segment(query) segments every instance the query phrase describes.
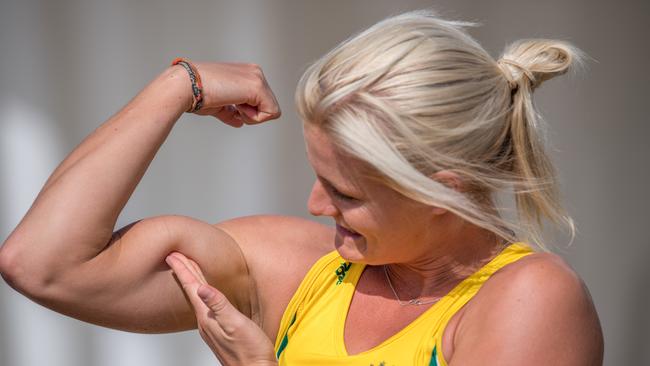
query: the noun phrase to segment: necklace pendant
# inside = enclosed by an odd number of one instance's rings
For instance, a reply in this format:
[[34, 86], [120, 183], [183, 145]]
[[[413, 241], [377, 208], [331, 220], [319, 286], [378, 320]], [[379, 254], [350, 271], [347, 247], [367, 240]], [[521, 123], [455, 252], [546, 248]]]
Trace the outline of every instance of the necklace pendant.
[[409, 302], [409, 304], [414, 305], [420, 305], [422, 304], [420, 300], [418, 299], [411, 299]]

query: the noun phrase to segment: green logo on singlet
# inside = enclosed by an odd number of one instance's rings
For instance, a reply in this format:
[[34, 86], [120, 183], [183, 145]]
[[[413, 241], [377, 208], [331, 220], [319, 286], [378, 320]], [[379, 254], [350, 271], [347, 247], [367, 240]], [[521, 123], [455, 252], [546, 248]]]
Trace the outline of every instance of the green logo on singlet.
[[337, 285], [341, 284], [346, 275], [347, 272], [351, 266], [351, 263], [347, 263], [343, 262], [337, 269], [335, 273], [338, 279], [337, 280], [336, 285]]

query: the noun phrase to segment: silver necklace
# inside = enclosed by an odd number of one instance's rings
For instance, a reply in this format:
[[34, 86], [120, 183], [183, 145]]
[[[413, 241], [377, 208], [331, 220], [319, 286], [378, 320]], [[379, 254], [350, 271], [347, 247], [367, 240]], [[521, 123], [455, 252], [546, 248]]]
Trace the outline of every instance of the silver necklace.
[[394, 295], [398, 302], [400, 306], [415, 305], [424, 305], [434, 303], [440, 300], [442, 296], [427, 301], [423, 301], [418, 298], [414, 298], [407, 301], [400, 300], [394, 287], [389, 277], [386, 265], [383, 265], [383, 270], [388, 283]]

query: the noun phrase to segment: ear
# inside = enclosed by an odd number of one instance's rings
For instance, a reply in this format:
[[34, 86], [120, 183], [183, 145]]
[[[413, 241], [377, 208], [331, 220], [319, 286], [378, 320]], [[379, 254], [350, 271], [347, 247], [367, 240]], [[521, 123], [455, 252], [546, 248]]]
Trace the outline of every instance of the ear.
[[431, 178], [440, 183], [450, 188], [459, 192], [465, 192], [466, 188], [460, 176], [456, 173], [452, 171], [448, 170], [441, 170], [431, 175]]
[[[463, 192], [465, 189], [465, 187], [462, 180], [458, 174], [452, 171], [448, 170], [441, 170], [429, 176], [434, 180], [450, 188], [459, 192]], [[436, 215], [440, 215], [444, 214], [448, 212], [446, 209], [438, 207], [434, 207], [432, 212]]]

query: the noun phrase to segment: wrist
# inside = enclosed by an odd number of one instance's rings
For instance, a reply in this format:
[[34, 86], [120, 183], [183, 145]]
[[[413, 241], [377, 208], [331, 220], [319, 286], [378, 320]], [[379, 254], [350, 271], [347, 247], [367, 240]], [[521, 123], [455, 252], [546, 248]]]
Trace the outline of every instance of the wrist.
[[197, 68], [190, 60], [180, 57], [175, 59], [172, 63], [172, 65], [179, 65], [183, 67], [187, 73], [190, 81], [193, 98], [191, 107], [186, 111], [193, 113], [198, 111], [202, 107], [203, 103], [203, 88], [201, 78]]
[[185, 69], [179, 65], [174, 65], [168, 67], [160, 76], [161, 81], [165, 84], [165, 89], [172, 93], [176, 104], [178, 107], [181, 113], [189, 110], [193, 103], [194, 97], [192, 91], [192, 85], [189, 77]]

